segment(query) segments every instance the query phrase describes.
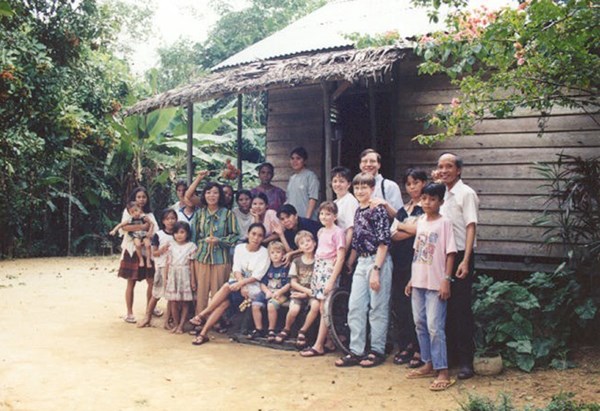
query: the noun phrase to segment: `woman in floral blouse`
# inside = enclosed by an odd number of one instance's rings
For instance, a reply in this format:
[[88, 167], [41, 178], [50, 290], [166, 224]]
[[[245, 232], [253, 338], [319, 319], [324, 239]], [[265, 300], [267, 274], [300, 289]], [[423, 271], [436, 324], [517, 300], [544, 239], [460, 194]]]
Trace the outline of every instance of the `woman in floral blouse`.
[[225, 199], [222, 188], [218, 183], [212, 182], [207, 183], [199, 197], [194, 194], [199, 183], [209, 173], [204, 170], [199, 172], [196, 178], [187, 190], [185, 198], [201, 208], [197, 211], [195, 225], [192, 230], [193, 241], [199, 247], [195, 258], [195, 269], [197, 284], [197, 292], [196, 315], [208, 305], [209, 295], [214, 295], [228, 279], [231, 271], [231, 254], [230, 249], [234, 247], [239, 238], [237, 223], [234, 213], [225, 207]]

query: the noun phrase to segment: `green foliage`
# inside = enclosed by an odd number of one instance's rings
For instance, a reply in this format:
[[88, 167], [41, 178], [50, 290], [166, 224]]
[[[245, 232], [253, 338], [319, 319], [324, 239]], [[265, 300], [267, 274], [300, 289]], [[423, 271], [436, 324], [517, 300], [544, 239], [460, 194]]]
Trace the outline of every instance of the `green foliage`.
[[[496, 401], [485, 397], [474, 395], [469, 395], [467, 401], [460, 403], [460, 411], [509, 411], [518, 410], [513, 405], [509, 396], [504, 393], [500, 393]], [[545, 408], [532, 408], [528, 406], [523, 409], [525, 411], [579, 411], [596, 411], [600, 410], [600, 405], [597, 403], [592, 403], [576, 402], [574, 399], [575, 395], [572, 393], [562, 393], [555, 395]]]
[[292, 22], [316, 9], [324, 4], [325, 0], [251, 0], [249, 6], [239, 11], [234, 11], [226, 1], [221, 2], [220, 11], [220, 19], [210, 31], [207, 39], [199, 49], [201, 67], [209, 68], [273, 33], [285, 27]]
[[[107, 175], [112, 177], [119, 193], [128, 194], [136, 185], [143, 185], [148, 189], [153, 209], [165, 208], [170, 202], [170, 187], [178, 180], [185, 179], [186, 169], [187, 137], [187, 110], [180, 108], [169, 108], [155, 111], [143, 116], [131, 116], [113, 123], [114, 128], [118, 134], [120, 142], [109, 154], [106, 165]], [[237, 112], [233, 102], [217, 109], [221, 102], [204, 102], [194, 104], [193, 133], [193, 153], [196, 170], [207, 169], [213, 171], [217, 181], [231, 183], [220, 175], [228, 158], [235, 164], [237, 160], [237, 126], [235, 122]], [[256, 154], [257, 147], [264, 147], [264, 128], [257, 129], [243, 126], [243, 145], [249, 151], [242, 151], [243, 169], [243, 184], [247, 187], [257, 185], [255, 169], [258, 163], [264, 161], [263, 151], [258, 149], [259, 155]]]
[[[597, 48], [597, 40], [600, 35], [600, 7], [587, 0], [526, 0], [517, 8], [504, 8], [499, 11], [492, 11], [484, 8], [469, 12], [461, 10], [448, 19], [448, 30], [421, 37], [414, 51], [424, 59], [419, 70], [421, 74], [445, 73], [460, 87], [461, 98], [449, 107], [440, 107], [427, 124], [436, 128], [433, 134], [416, 136], [421, 143], [431, 144], [456, 135], [471, 134], [476, 123], [489, 114], [500, 118], [510, 116], [518, 107], [548, 114], [556, 106], [567, 107], [591, 114], [598, 113], [600, 106], [596, 98], [600, 81], [600, 59]], [[436, 11], [440, 5], [440, 0], [415, 0], [420, 4], [433, 5]], [[445, 0], [443, 2], [461, 6], [461, 1]]]
[[[534, 221], [535, 225], [548, 227], [544, 234], [546, 243], [559, 243], [564, 245], [567, 254], [571, 254], [573, 266], [599, 275], [593, 268], [600, 264], [600, 157], [586, 159], [560, 153], [556, 164], [538, 164], [534, 167], [547, 182], [539, 187], [549, 194], [547, 198], [543, 215]], [[550, 210], [560, 209], [560, 213], [555, 213]]]
[[74, 2], [63, 0], [52, 2], [15, 0], [7, 3], [11, 10], [10, 17], [0, 17], [0, 119], [2, 137], [0, 142], [0, 225], [4, 228], [0, 234], [0, 255], [47, 254], [69, 251], [71, 242], [90, 225], [101, 221], [112, 195], [103, 178], [104, 167], [103, 159], [116, 141], [108, 120], [120, 107], [131, 88], [131, 80], [126, 66], [101, 46], [109, 41], [111, 34], [104, 24], [102, 11], [93, 0]]
[[393, 45], [401, 40], [400, 34], [396, 30], [392, 31], [389, 31], [382, 34], [370, 35], [363, 35], [359, 33], [355, 32], [345, 36], [345, 37], [354, 42], [354, 46], [360, 49], [370, 47], [380, 47], [388, 45]]
[[582, 332], [593, 320], [597, 311], [593, 302], [582, 288], [573, 272], [562, 263], [553, 273], [537, 272], [532, 274], [521, 283], [510, 281], [494, 281], [491, 277], [481, 276], [474, 287], [477, 296], [473, 308], [477, 326], [476, 339], [479, 353], [500, 352], [504, 360], [510, 365], [516, 366], [525, 371], [531, 371], [533, 367], [550, 365], [556, 368], [566, 368], [571, 365], [566, 359], [574, 335]]

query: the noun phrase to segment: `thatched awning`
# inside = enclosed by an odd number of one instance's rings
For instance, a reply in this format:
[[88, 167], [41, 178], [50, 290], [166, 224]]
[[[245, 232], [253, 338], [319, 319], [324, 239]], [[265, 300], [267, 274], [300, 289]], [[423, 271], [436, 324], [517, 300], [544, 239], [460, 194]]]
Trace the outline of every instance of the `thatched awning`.
[[219, 98], [233, 94], [242, 94], [277, 87], [292, 87], [305, 84], [313, 84], [322, 81], [335, 81], [344, 80], [353, 83], [363, 80], [381, 81], [390, 74], [393, 63], [405, 57], [406, 49], [394, 46], [380, 48], [352, 49], [322, 52], [279, 59], [256, 62], [213, 73], [199, 79], [192, 84], [168, 91], [137, 103], [125, 111], [125, 115], [129, 115], [146, 113], [161, 108], [186, 105], [190, 103]]

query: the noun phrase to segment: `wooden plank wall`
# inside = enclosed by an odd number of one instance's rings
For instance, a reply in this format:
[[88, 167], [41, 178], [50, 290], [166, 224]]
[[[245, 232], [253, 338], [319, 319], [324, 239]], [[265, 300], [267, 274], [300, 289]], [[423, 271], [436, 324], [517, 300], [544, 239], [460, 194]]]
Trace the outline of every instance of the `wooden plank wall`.
[[[268, 96], [268, 110], [266, 159], [275, 166], [275, 176], [272, 183], [285, 190], [292, 171], [289, 164], [289, 154], [292, 149], [298, 146], [303, 146], [310, 155], [306, 166], [320, 176], [324, 175], [321, 164], [323, 149], [323, 106], [321, 86], [317, 85], [303, 86], [304, 87], [270, 89]], [[321, 185], [323, 191], [323, 181]]]
[[560, 247], [549, 249], [541, 246], [543, 229], [532, 225], [531, 220], [540, 215], [544, 205], [544, 199], [534, 197], [545, 193], [538, 187], [545, 182], [532, 167], [534, 162], [556, 162], [558, 152], [587, 157], [600, 155], [600, 129], [596, 121], [586, 114], [576, 110], [557, 108], [547, 122], [543, 136], [538, 136], [539, 113], [523, 110], [516, 112], [515, 117], [508, 119], [487, 118], [480, 124], [476, 126], [474, 135], [460, 137], [431, 147], [420, 146], [410, 139], [423, 132], [423, 114], [432, 112], [438, 104], [449, 104], [456, 95], [456, 89], [442, 76], [417, 76], [416, 61], [401, 62], [398, 68], [398, 93], [399, 105], [396, 120], [396, 174], [400, 180], [407, 166], [417, 166], [429, 170], [434, 168], [439, 155], [445, 151], [451, 151], [461, 156], [465, 164], [463, 172], [464, 181], [477, 191], [481, 203], [478, 236], [478, 254], [485, 255], [495, 255], [496, 260], [508, 260], [510, 256], [530, 256], [545, 257], [560, 256]]

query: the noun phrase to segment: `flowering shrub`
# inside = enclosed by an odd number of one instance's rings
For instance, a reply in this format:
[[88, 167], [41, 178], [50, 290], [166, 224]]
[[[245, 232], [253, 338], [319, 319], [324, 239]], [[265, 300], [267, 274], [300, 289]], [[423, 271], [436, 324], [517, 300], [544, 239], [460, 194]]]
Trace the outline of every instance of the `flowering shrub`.
[[600, 8], [593, 2], [581, 0], [558, 1], [548, 0], [526, 0], [515, 8], [506, 7], [499, 10], [490, 10], [484, 7], [470, 11], [460, 10], [449, 18], [447, 31], [420, 37], [414, 51], [425, 59], [418, 70], [422, 74], [445, 73], [460, 87], [460, 104], [439, 108], [427, 123], [426, 127], [435, 126], [437, 133], [432, 135], [420, 135], [416, 137], [420, 142], [429, 144], [457, 135], [472, 133], [474, 124], [488, 114], [501, 118], [508, 116], [520, 107], [549, 113], [553, 106], [580, 108], [592, 114], [598, 113], [600, 106], [596, 98], [600, 81], [600, 59], [597, 48], [597, 40], [600, 35], [600, 26], [596, 23], [600, 17]]

